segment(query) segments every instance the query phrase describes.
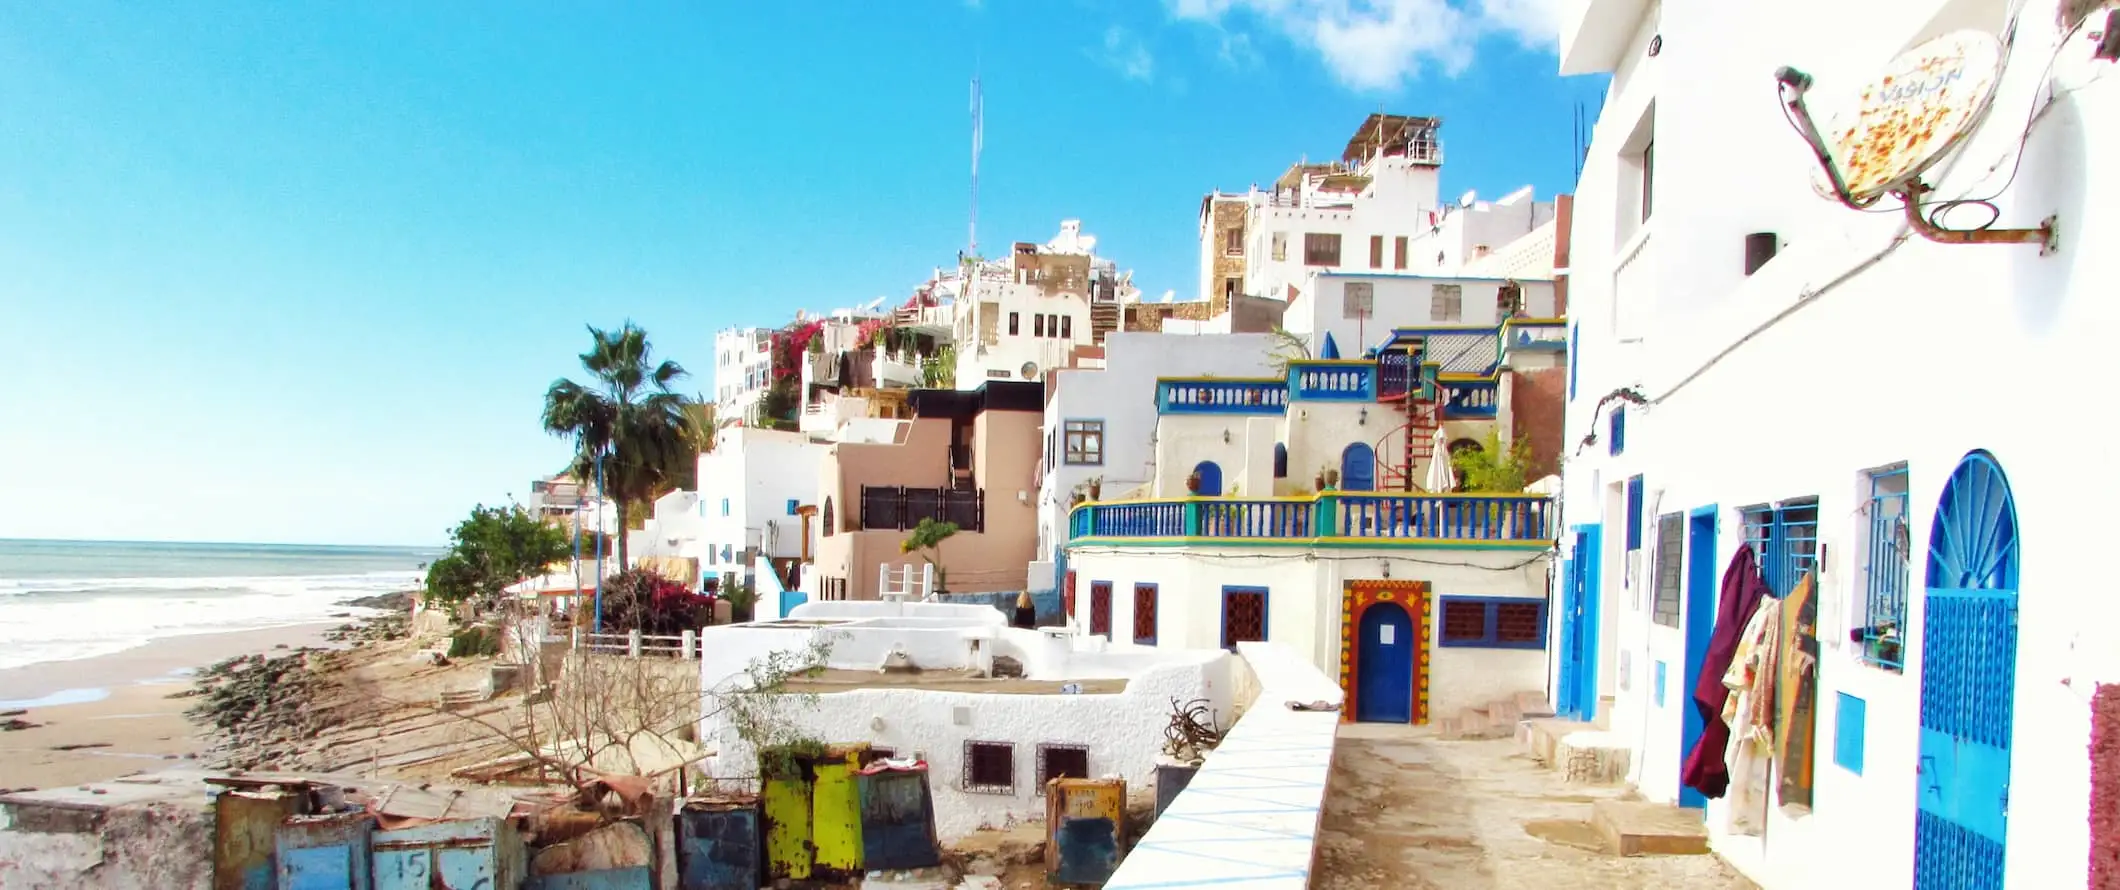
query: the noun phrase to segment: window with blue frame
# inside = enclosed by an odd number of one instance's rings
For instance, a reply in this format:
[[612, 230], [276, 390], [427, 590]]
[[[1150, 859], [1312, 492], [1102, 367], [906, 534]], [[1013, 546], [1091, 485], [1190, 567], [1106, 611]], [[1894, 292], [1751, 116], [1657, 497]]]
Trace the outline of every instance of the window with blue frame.
[[1543, 649], [1546, 643], [1547, 602], [1541, 599], [1455, 596], [1440, 597], [1441, 618], [1438, 644], [1443, 647]]
[[785, 506], [786, 515], [793, 516], [798, 515], [799, 507], [799, 499], [788, 499]]
[[1625, 518], [1625, 549], [1632, 551], [1642, 549], [1643, 529], [1644, 482], [1642, 476], [1637, 475], [1627, 480], [1625, 489], [1627, 514]]
[[1754, 549], [1764, 579], [1772, 595], [1778, 597], [1786, 596], [1803, 576], [1815, 568], [1817, 557], [1818, 531], [1818, 500], [1815, 496], [1783, 501], [1775, 504], [1741, 508], [1745, 543]]
[[1865, 553], [1865, 591], [1857, 624], [1862, 661], [1892, 672], [1902, 671], [1910, 568], [1910, 530], [1908, 512], [1908, 481], [1906, 465], [1901, 464], [1865, 472], [1868, 498], [1866, 507], [1868, 538]]
[[1625, 424], [1626, 414], [1624, 405], [1614, 407], [1608, 418], [1608, 454], [1613, 455], [1621, 455], [1625, 449]]
[[729, 498], [723, 498], [720, 503], [721, 515], [725, 517], [731, 515], [731, 503]]

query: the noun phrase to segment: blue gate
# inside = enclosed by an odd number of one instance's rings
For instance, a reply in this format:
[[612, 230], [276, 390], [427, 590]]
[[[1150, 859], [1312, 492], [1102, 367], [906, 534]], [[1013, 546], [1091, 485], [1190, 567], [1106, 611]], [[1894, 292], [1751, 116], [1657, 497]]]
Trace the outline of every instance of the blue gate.
[[1373, 602], [1362, 610], [1358, 624], [1358, 654], [1356, 662], [1356, 721], [1410, 723], [1412, 719], [1414, 648], [1418, 643], [1413, 634], [1413, 624], [1406, 610], [1395, 602]]
[[1349, 492], [1368, 492], [1376, 490], [1375, 475], [1376, 460], [1374, 451], [1368, 444], [1357, 442], [1349, 445], [1343, 450], [1341, 470], [1341, 490]]
[[1975, 450], [1960, 462], [1943, 489], [1931, 527], [1925, 581], [1914, 880], [1915, 890], [1999, 890], [2003, 888], [2017, 646], [2018, 528], [2012, 493], [2002, 469], [1987, 452]]
[[1556, 714], [1584, 721], [1594, 720], [1598, 700], [1597, 678], [1601, 527], [1594, 524], [1577, 527], [1574, 548], [1570, 559], [1562, 627], [1562, 657], [1556, 704]]
[[[1685, 655], [1682, 673], [1683, 686], [1678, 698], [1682, 715], [1680, 756], [1682, 764], [1705, 732], [1705, 720], [1692, 698], [1700, 680], [1719, 608], [1719, 586], [1717, 582], [1717, 506], [1695, 509], [1689, 516], [1686, 562], [1686, 582], [1683, 612]], [[1707, 800], [1699, 791], [1681, 782], [1679, 803], [1683, 807], [1704, 808]]]

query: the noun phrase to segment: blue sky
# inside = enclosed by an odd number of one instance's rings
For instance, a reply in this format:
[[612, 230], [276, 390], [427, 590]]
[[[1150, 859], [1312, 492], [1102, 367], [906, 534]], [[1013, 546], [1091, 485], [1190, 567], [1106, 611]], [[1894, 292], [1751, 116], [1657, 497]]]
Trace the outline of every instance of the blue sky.
[[1203, 192], [1268, 180], [1299, 156], [1335, 157], [1361, 116], [1379, 110], [1444, 117], [1444, 191], [1496, 195], [1530, 182], [1542, 197], [1570, 189], [1573, 105], [1594, 102], [1602, 83], [1554, 76], [1550, 0], [1110, 0], [633, 4], [512, 3], [122, 4], [79, 2], [0, 5], [0, 463], [12, 470], [0, 536], [344, 543], [433, 543], [473, 504], [526, 496], [528, 479], [562, 465], [567, 445], [538, 431], [540, 395], [555, 377], [577, 373], [586, 324], [643, 323], [661, 352], [699, 371], [687, 389], [709, 391], [714, 330], [906, 293], [966, 240], [969, 77], [984, 77], [981, 241], [1042, 240], [1076, 217], [1150, 296], [1196, 289], [1195, 214]]

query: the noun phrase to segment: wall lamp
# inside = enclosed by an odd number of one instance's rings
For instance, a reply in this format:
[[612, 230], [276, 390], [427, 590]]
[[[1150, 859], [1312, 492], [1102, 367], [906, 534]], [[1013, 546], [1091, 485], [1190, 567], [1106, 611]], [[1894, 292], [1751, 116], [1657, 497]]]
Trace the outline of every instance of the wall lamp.
[[1362, 406], [1358, 412], [1358, 425], [1366, 425], [1367, 413], [1366, 406]]
[[1222, 434], [1222, 438], [1225, 444], [1230, 444], [1232, 441], [1232, 433], [1227, 429], [1225, 429]]

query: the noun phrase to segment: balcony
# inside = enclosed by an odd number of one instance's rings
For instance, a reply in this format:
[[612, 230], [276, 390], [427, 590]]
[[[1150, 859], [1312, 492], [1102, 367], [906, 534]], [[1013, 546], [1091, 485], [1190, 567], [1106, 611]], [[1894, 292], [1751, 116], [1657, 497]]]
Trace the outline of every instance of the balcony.
[[916, 527], [923, 518], [953, 523], [965, 532], [984, 532], [983, 490], [863, 485], [860, 490], [861, 515], [859, 527], [863, 530], [908, 530]]
[[1549, 496], [1539, 495], [1327, 493], [1317, 496], [1273, 499], [1195, 498], [1082, 504], [1070, 514], [1070, 543], [1094, 540], [1109, 544], [1230, 544], [1358, 546], [1469, 546], [1543, 548], [1554, 541], [1555, 508]]
[[1375, 402], [1378, 394], [1376, 363], [1362, 360], [1328, 360], [1300, 360], [1290, 362], [1289, 368], [1294, 400], [1301, 401]]
[[1441, 383], [1444, 394], [1443, 416], [1445, 420], [1494, 420], [1498, 415], [1498, 383], [1494, 381], [1459, 381]]
[[1287, 381], [1275, 378], [1162, 378], [1157, 381], [1157, 403], [1160, 414], [1225, 414], [1276, 415], [1285, 413], [1289, 394]]

